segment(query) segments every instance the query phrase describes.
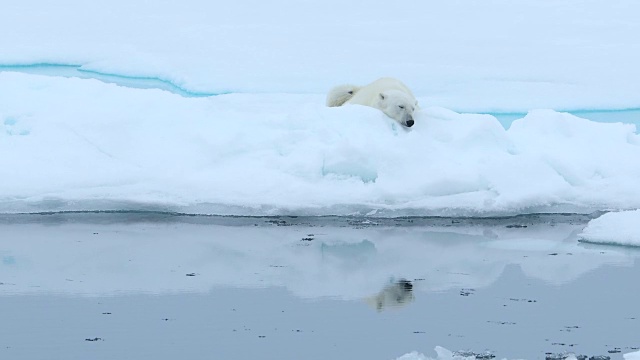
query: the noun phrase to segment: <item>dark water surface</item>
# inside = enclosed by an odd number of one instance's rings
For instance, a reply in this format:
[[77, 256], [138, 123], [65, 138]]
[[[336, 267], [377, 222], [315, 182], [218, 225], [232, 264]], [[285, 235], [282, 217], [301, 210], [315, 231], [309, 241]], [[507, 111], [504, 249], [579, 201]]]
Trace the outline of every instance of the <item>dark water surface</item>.
[[577, 236], [590, 217], [557, 215], [486, 219], [233, 218], [183, 217], [164, 214], [58, 214], [0, 216], [0, 359], [395, 359], [414, 350], [435, 358], [434, 347], [441, 346], [451, 350], [489, 351], [499, 358], [543, 359], [547, 353], [573, 352], [588, 355], [606, 355], [616, 360], [640, 345], [640, 251], [632, 248], [578, 244]]

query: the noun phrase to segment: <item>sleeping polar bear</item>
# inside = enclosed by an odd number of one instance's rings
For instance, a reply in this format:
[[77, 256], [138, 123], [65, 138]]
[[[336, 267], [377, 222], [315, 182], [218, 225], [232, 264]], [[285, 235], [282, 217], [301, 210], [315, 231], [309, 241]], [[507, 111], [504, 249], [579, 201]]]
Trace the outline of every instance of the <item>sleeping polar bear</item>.
[[367, 85], [361, 87], [353, 85], [340, 85], [330, 90], [327, 96], [326, 105], [330, 107], [342, 106], [344, 104], [356, 104], [368, 106], [381, 110], [388, 116], [406, 127], [410, 127], [414, 125], [414, 119], [413, 115], [417, 107], [417, 102], [411, 91], [401, 82], [397, 79], [385, 77], [377, 80]]

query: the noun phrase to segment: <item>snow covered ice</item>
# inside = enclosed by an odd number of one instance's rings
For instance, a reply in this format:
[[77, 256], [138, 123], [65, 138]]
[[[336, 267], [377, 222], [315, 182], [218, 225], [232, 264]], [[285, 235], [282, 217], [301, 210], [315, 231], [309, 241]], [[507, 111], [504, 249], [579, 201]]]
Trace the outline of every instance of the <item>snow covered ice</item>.
[[325, 108], [322, 95], [232, 94], [206, 98], [186, 98], [157, 90], [128, 89], [92, 80], [70, 79], [3, 72], [0, 76], [0, 115], [4, 131], [0, 136], [0, 152], [9, 156], [0, 157], [0, 175], [4, 180], [0, 192], [0, 212], [148, 209], [166, 211], [243, 215], [291, 214], [306, 215], [344, 214], [411, 215], [507, 215], [525, 212], [588, 212], [600, 209], [640, 207], [640, 140], [634, 125], [597, 123], [549, 110], [534, 111], [505, 130], [494, 117], [486, 115], [463, 115], [436, 106], [425, 106], [416, 116], [416, 125], [408, 131], [375, 109], [356, 106]]
[[[457, 356], [451, 351], [442, 347], [438, 346], [434, 349], [437, 355], [435, 359], [439, 360], [475, 360], [476, 358], [475, 356], [467, 357]], [[414, 352], [403, 355], [395, 360], [425, 360], [434, 359], [426, 356], [417, 352]]]
[[624, 355], [624, 359], [627, 360], [636, 360], [640, 359], [640, 351], [635, 351], [637, 352], [628, 353]]
[[639, 107], [640, 79], [637, 12], [639, 6], [635, 0], [621, 0], [614, 3], [541, 0], [514, 3], [507, 0], [492, 0], [479, 3], [468, 0], [437, 0], [419, 4], [404, 0], [394, 3], [392, 12], [388, 2], [376, 0], [365, 3], [334, 0], [297, 2], [288, 0], [268, 2], [245, 0], [220, 3], [195, 0], [155, 3], [119, 0], [95, 3], [90, 8], [81, 0], [67, 0], [51, 3], [41, 0], [5, 1], [0, 20], [0, 29], [5, 35], [0, 40], [0, 63], [5, 65], [52, 64], [80, 65], [84, 71], [163, 79], [195, 92], [323, 93], [335, 84], [350, 83], [364, 84], [382, 76], [398, 77], [424, 99], [423, 104], [442, 106], [457, 111], [525, 111], [536, 108], [571, 109], [619, 109]]
[[[626, 0], [613, 4], [536, 1], [513, 6], [509, 1], [497, 0], [480, 4], [460, 0], [393, 4], [413, 11], [387, 11], [385, 2], [345, 4], [336, 0], [314, 3], [240, 1], [221, 4], [195, 1], [148, 6], [143, 2], [113, 2], [98, 11], [90, 10], [77, 0], [53, 4], [35, 0], [9, 2], [0, 16], [0, 31], [13, 35], [0, 38], [0, 102], [0, 213], [81, 210], [148, 210], [241, 215], [296, 214], [300, 215], [353, 214], [385, 216], [420, 215], [463, 216], [506, 215], [531, 212], [590, 212], [596, 210], [626, 210], [640, 208], [640, 139], [633, 124], [597, 123], [552, 110], [614, 110], [640, 108], [640, 86], [637, 2]], [[406, 130], [375, 110], [354, 106], [331, 109], [323, 107], [325, 92], [332, 86], [348, 82], [364, 84], [380, 76], [397, 76], [413, 90], [422, 106], [413, 129]], [[152, 89], [133, 89], [89, 79], [69, 78], [65, 71], [76, 68], [87, 74], [110, 74], [130, 82], [161, 83], [178, 94]], [[458, 112], [501, 112], [530, 112], [507, 130], [493, 117]], [[25, 74], [43, 65], [61, 69], [59, 77]], [[218, 93], [212, 97], [188, 97]]]
[[590, 221], [587, 226], [580, 235], [583, 241], [587, 242], [617, 245], [636, 246], [640, 246], [640, 209], [633, 211], [611, 212]]

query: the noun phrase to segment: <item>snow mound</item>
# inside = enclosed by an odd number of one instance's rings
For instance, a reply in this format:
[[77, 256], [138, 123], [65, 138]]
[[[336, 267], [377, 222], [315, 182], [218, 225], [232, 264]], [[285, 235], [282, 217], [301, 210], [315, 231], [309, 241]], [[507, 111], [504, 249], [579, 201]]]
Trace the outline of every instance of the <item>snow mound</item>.
[[636, 352], [628, 353], [623, 355], [624, 359], [625, 360], [640, 360], [640, 351], [638, 351]]
[[640, 246], [640, 210], [633, 211], [611, 212], [603, 215], [597, 219], [591, 220], [580, 235], [583, 241], [594, 243], [631, 246]]
[[492, 115], [461, 114], [439, 107], [426, 107], [416, 115], [416, 125], [407, 130], [375, 109], [361, 106], [324, 107], [324, 95], [260, 94], [232, 94], [206, 98], [186, 98], [158, 90], [129, 89], [93, 80], [59, 78], [12, 73], [0, 73], [0, 153], [8, 155], [0, 158], [0, 212], [86, 211], [101, 210], [146, 210], [229, 215], [350, 215], [401, 216], [412, 215], [467, 216], [506, 215], [535, 212], [589, 212], [600, 209], [640, 208], [640, 139], [633, 124], [598, 123], [550, 110], [534, 110], [505, 130]]

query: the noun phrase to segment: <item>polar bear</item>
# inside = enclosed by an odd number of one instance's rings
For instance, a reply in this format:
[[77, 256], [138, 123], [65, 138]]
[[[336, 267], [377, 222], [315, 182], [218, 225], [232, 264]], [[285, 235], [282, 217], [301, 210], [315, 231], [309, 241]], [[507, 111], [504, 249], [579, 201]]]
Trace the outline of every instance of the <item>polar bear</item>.
[[368, 106], [379, 109], [388, 116], [406, 127], [410, 127], [414, 125], [414, 119], [413, 115], [417, 107], [417, 102], [414, 96], [407, 86], [400, 81], [394, 78], [384, 77], [362, 87], [354, 85], [342, 85], [332, 88], [327, 95], [326, 106], [333, 107], [341, 106], [345, 104], [356, 104]]

